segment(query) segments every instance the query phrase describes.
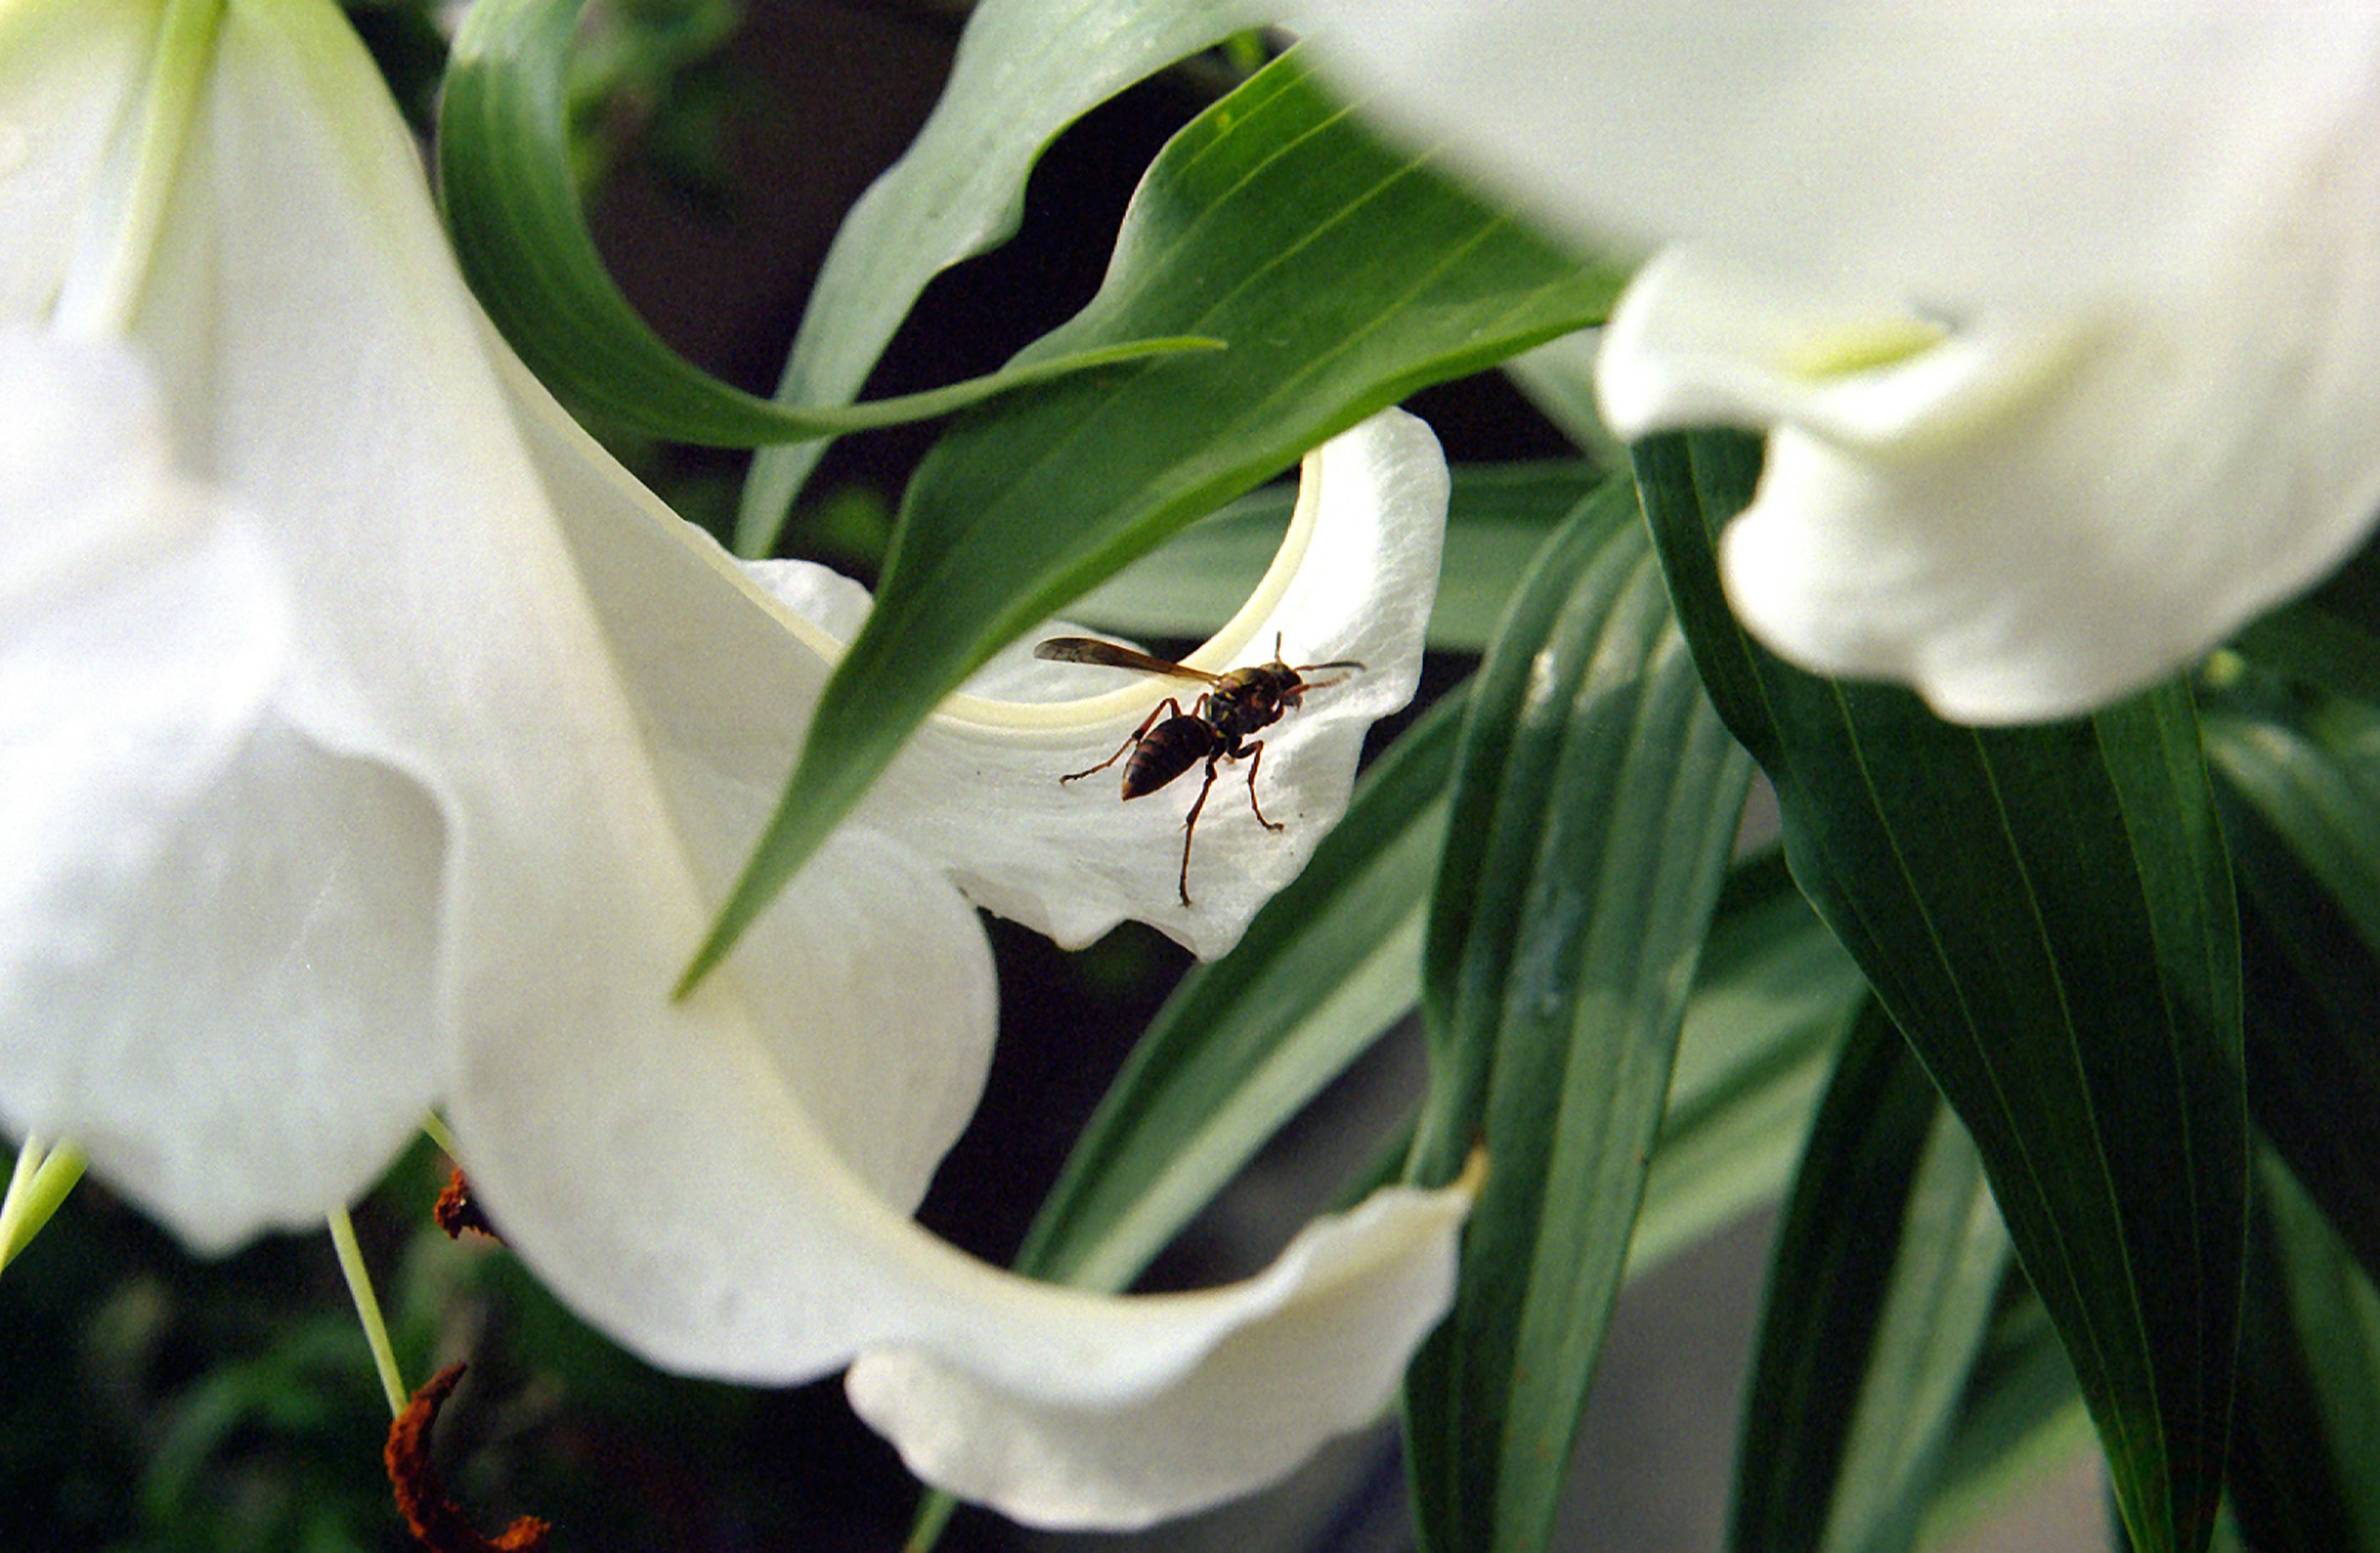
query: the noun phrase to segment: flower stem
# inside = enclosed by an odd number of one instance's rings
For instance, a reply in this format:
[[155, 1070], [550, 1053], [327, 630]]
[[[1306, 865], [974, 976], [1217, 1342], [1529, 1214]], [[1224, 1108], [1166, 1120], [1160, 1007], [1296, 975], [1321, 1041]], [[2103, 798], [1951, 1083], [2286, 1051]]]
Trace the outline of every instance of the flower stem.
[[461, 1163], [462, 1156], [451, 1131], [434, 1111], [425, 1116], [422, 1125], [423, 1131], [438, 1147], [445, 1153], [451, 1160]]
[[22, 1145], [4, 1199], [0, 1199], [0, 1268], [5, 1268], [44, 1227], [84, 1172], [85, 1159], [71, 1144], [48, 1145], [37, 1136], [29, 1136]]
[[337, 1207], [327, 1216], [330, 1233], [394, 1417], [402, 1413], [409, 1399], [402, 1381], [384, 1320], [346, 1210]]

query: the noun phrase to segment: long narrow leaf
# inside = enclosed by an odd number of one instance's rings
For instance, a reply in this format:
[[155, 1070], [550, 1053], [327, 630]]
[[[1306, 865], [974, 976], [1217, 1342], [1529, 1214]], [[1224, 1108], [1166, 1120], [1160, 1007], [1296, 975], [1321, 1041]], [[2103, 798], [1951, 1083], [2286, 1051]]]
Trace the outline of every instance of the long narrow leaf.
[[1145, 178], [1127, 214], [1106, 284], [1084, 312], [1017, 358], [1020, 366], [1127, 340], [1188, 334], [1223, 339], [1230, 349], [1078, 375], [1020, 391], [968, 413], [929, 456], [908, 490], [874, 608], [826, 690], [785, 796], [686, 981], [708, 971], [882, 770], [912, 728], [998, 648], [1168, 536], [1291, 463], [1309, 448], [1421, 385], [1471, 371], [1602, 315], [1618, 286], [1614, 273], [1583, 268], [1407, 155], [1378, 143], [1317, 87], [1294, 54], [1274, 63], [1174, 137]]
[[1998, 1304], [1944, 1450], [1920, 1538], [1925, 1547], [1937, 1547], [1964, 1532], [2043, 1475], [2093, 1449], [2096, 1438], [2058, 1331], [2020, 1268], [2012, 1267], [2004, 1278]]
[[[783, 407], [848, 403], [930, 279], [943, 268], [1003, 242], [1018, 226], [1027, 176], [1051, 140], [1081, 115], [1141, 79], [1233, 32], [1273, 19], [1268, 12], [1243, 0], [983, 0], [970, 12], [943, 93], [905, 154], [874, 182], [845, 217], [823, 263], [773, 398]], [[823, 441], [771, 447], [754, 457], [735, 532], [737, 551], [751, 557], [771, 554], [792, 501], [824, 450]]]
[[2227, 784], [2246, 799], [2310, 871], [2367, 944], [2380, 948], [2380, 711], [2349, 701], [2330, 701], [2305, 713], [2250, 706], [2243, 699], [2226, 702], [2222, 714], [2206, 718], [2207, 753]]
[[[1347, 818], [1233, 955], [1185, 976], [1085, 1131], [1019, 1255], [1020, 1269], [1083, 1285], [1119, 1288], [1201, 1207], [1210, 1188], [1381, 1022], [1381, 1010], [1408, 1013], [1419, 1000], [1421, 935], [1400, 927], [1366, 947], [1364, 924], [1421, 905], [1435, 862], [1415, 879], [1399, 862], [1416, 835], [1441, 836], [1455, 704], [1443, 702], [1367, 772]], [[1626, 1266], [1631, 1279], [1784, 1188], [1843, 1031], [1865, 993], [1865, 984], [1772, 857], [1736, 869], [1723, 890], [1684, 1020], [1672, 1086]], [[1373, 1171], [1342, 1194], [1346, 1205], [1402, 1173], [1409, 1131]], [[922, 1507], [910, 1547], [931, 1546], [953, 1505], [937, 1494]]]
[[1735, 869], [1721, 895], [1696, 971], [1664, 1113], [1629, 1254], [1628, 1277], [1634, 1278], [1758, 1204], [1778, 1197], [1791, 1180], [1816, 1106], [1846, 1032], [1868, 992], [1864, 977], [1807, 905], [1774, 853]]
[[1464, 736], [1443, 871], [1432, 911], [1424, 987], [1432, 1032], [1432, 1092], [1407, 1172], [1418, 1180], [1443, 1180], [1484, 1138], [1489, 1171], [1469, 1226], [1454, 1308], [1408, 1373], [1406, 1421], [1416, 1514], [1426, 1547], [1439, 1550], [1540, 1547], [1548, 1533], [1591, 1373], [1620, 1282], [1670, 1076], [1685, 999], [1748, 782], [1749, 765], [1723, 731], [1696, 682], [1640, 524], [1624, 492], [1601, 492], [1548, 544], [1482, 665]]
[[[1481, 652], [1531, 558], [1553, 529], [1589, 491], [1610, 477], [1582, 461], [1454, 467], [1440, 584], [1427, 630], [1431, 648], [1458, 652]], [[1224, 623], [1252, 592], [1278, 547], [1294, 503], [1293, 490], [1268, 485], [1196, 524], [1068, 606], [1068, 618], [1134, 636], [1201, 639]]]
[[2243, 1340], [2243, 1373], [2230, 1478], [2230, 1501], [2249, 1547], [2362, 1553], [2380, 1549], [2380, 1489], [2369, 1469], [2380, 1444], [2380, 1298], [2314, 1204], [2269, 1149], [2261, 1154], [2259, 1205]]
[[2380, 550], [2366, 546], [2313, 593], [2254, 623], [2241, 634], [2239, 645], [2260, 663], [2371, 703], [2380, 703]]
[[[2221, 780], [2227, 837], [2241, 886], [2246, 957], [2249, 1096], [2258, 1124], [2370, 1273], [2380, 1276], [2380, 905], [2368, 874], [2380, 832], [2380, 797], [2353, 746], [2310, 731], [2289, 710], [2237, 700], [2205, 723], [2208, 753]], [[2369, 712], [2336, 704], [2330, 722], [2345, 716], [2350, 733], [2373, 722]]]
[[1797, 1549], [1885, 1553], [1912, 1547], [1965, 1382], [1985, 1337], [2008, 1252], [1973, 1147], [1891, 1022], [1872, 1006], [1845, 1052], [1820, 1111], [1778, 1241], [1739, 1452], [1731, 1546], [1744, 1553], [1791, 1553]]
[[1905, 691], [1826, 681], [1791, 668], [1745, 640], [1727, 613], [1713, 556], [1716, 528], [1750, 500], [1760, 462], [1756, 442], [1713, 434], [1640, 444], [1637, 472], [1683, 618], [1714, 700], [1776, 782], [1795, 875], [1856, 959], [1976, 1142], [2018, 1252], [2059, 1329], [2100, 1432], [2126, 1527], [2143, 1553], [2203, 1549], [2213, 1533], [2234, 1381], [2248, 1192], [2238, 932], [2233, 898], [2188, 688], [2169, 685], [2082, 721], [2033, 728], [1974, 730], [1940, 724]]
[[1093, 366], [1215, 346], [1208, 338], [1109, 339], [1068, 354], [1047, 354], [985, 378], [857, 408], [832, 401], [814, 409], [774, 403], [720, 382], [675, 353], [651, 331], [611, 282], [578, 205], [569, 156], [564, 86], [568, 49], [584, 0], [481, 0], [468, 10], [454, 43], [443, 91], [438, 143], [441, 198], [458, 260], [479, 298], [522, 358], [561, 397], [653, 434], [688, 443], [737, 446], [821, 437], [945, 415], [1000, 392]]

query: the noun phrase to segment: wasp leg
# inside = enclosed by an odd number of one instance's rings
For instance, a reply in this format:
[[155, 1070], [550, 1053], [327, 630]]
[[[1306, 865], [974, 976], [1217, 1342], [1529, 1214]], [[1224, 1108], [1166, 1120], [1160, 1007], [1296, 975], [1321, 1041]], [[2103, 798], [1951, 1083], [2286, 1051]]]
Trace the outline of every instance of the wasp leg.
[[1184, 823], [1185, 834], [1178, 886], [1182, 902], [1186, 908], [1193, 904], [1187, 891], [1186, 876], [1196, 823], [1216, 778], [1218, 763], [1223, 757], [1220, 754], [1208, 756], [1205, 779], [1198, 796], [1190, 808]]
[[1283, 825], [1270, 821], [1263, 815], [1257, 798], [1256, 780], [1264, 742], [1260, 740], [1246, 744], [1239, 752], [1247, 756], [1249, 763], [1247, 781], [1251, 809], [1260, 824], [1269, 830], [1277, 832], [1284, 828]]
[[1183, 715], [1182, 709], [1175, 698], [1167, 697], [1158, 705], [1136, 729], [1133, 731], [1112, 754], [1104, 761], [1082, 771], [1062, 776], [1059, 781], [1065, 783], [1093, 775], [1112, 765], [1141, 741], [1170, 707], [1173, 716]]

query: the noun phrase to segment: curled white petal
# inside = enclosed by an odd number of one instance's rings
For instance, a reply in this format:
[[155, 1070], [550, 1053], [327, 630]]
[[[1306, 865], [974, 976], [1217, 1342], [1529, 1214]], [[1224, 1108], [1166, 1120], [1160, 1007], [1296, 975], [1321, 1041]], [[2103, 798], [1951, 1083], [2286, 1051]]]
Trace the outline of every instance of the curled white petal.
[[1906, 680], [1952, 718], [1994, 723], [2078, 714], [2168, 674], [2322, 576], [2366, 537], [2380, 508], [2380, 12], [2360, 6], [2237, 6], [2199, 0], [2059, 9], [1954, 2], [1599, 6], [1404, 0], [1318, 0], [1309, 17], [1322, 57], [1384, 116], [1481, 172], [1558, 229], [1594, 243], [1674, 244], [1631, 285], [1600, 360], [1601, 401], [1614, 424], [1631, 433], [1718, 422], [1774, 434], [1761, 496], [1724, 542], [1728, 591], [1745, 624], [1778, 651], [1820, 672]]
[[[1059, 779], [1108, 759], [1169, 694], [1186, 709], [1199, 683], [1031, 658], [1032, 640], [1072, 630], [1057, 622], [1005, 651], [924, 727], [852, 817], [941, 862], [972, 900], [1077, 947], [1129, 917], [1153, 923], [1207, 959], [1229, 950], [1257, 910], [1298, 872], [1345, 806], [1366, 730], [1413, 695], [1438, 574], [1449, 482], [1435, 438], [1419, 420], [1394, 410], [1378, 414], [1308, 456], [1296, 516], [1276, 563], [1238, 617], [1184, 661], [1210, 671], [1270, 659], [1277, 644], [1292, 665], [1354, 659], [1363, 669], [1318, 673], [1302, 706], [1265, 731], [1256, 801], [1282, 831], [1266, 830], [1249, 807], [1246, 763], [1222, 766], [1195, 836], [1188, 908], [1179, 902], [1183, 817], [1200, 788], [1202, 767], [1142, 801], [1118, 800], [1118, 765], [1078, 784]], [[749, 665], [739, 686], [684, 687], [677, 700], [645, 714], [669, 728], [670, 756], [713, 767], [717, 779], [775, 795], [829, 670], [869, 607], [864, 589], [821, 568], [795, 562], [732, 563], [700, 532], [673, 522], [677, 560], [649, 563], [685, 579], [683, 603], [655, 603], [613, 632], [623, 653], [684, 634], [696, 597], [735, 571], [761, 607], [715, 628], [749, 645], [728, 660]], [[620, 595], [636, 596], [624, 572]]]
[[[708, 539], [633, 483], [516, 362], [507, 370], [516, 414], [605, 631], [612, 662], [637, 718], [641, 782], [658, 785], [671, 830], [665, 846], [683, 859], [695, 895], [682, 908], [690, 925], [657, 945], [654, 975], [675, 977], [661, 961], [690, 952], [709, 908], [726, 896], [773, 807], [830, 668], [831, 642], [774, 607]], [[847, 827], [788, 887], [730, 961], [760, 1021], [776, 1080], [813, 1101], [813, 1117], [843, 1160], [889, 1204], [907, 1212], [975, 1109], [988, 1065], [997, 1012], [989, 948], [967, 906], [937, 871], [883, 837]], [[822, 569], [809, 574], [832, 594], [865, 607], [865, 593]]]
[[1079, 665], [1035, 664], [1043, 673], [1003, 691], [1008, 701], [964, 697], [947, 706], [871, 799], [868, 813], [946, 863], [974, 899], [1072, 946], [1088, 941], [1127, 916], [1150, 923], [1208, 959], [1229, 950], [1257, 910], [1295, 874], [1344, 809], [1368, 726], [1408, 703], [1418, 679], [1426, 626], [1436, 589], [1448, 487], [1444, 463], [1429, 429], [1410, 415], [1386, 410], [1315, 450], [1305, 464], [1297, 512], [1274, 567], [1241, 612], [1186, 661], [1212, 671], [1270, 660], [1277, 647], [1291, 666], [1353, 660], [1363, 668], [1316, 673], [1302, 705], [1262, 732], [1252, 808], [1247, 764], [1223, 764], [1197, 821], [1189, 861], [1189, 907], [1180, 901], [1183, 820], [1204, 783], [1203, 762], [1161, 789], [1126, 803], [1119, 799], [1122, 763], [1075, 783], [1058, 779], [1107, 760], [1169, 695], [1187, 710], [1200, 685]]
[[[859, 1178], [817, 1118], [834, 1097], [793, 1091], [761, 1021], [785, 1014], [756, 1006], [733, 962], [684, 1006], [650, 1009], [613, 998], [609, 1017], [558, 1039], [525, 1027], [506, 1047], [479, 1051], [455, 1119], [472, 1143], [474, 1169], [510, 1239], [566, 1301], [638, 1351], [674, 1369], [788, 1382], [830, 1373], [871, 1350], [897, 1349], [894, 1397], [862, 1389], [933, 1479], [1027, 1519], [1128, 1524], [1225, 1498], [1274, 1479], [1328, 1436], [1366, 1418], [1387, 1400], [1409, 1348], [1443, 1314], [1465, 1192], [1391, 1194], [1343, 1226], [1318, 1230], [1274, 1272], [1244, 1287], [1191, 1296], [1100, 1297], [1025, 1280], [974, 1262], [913, 1224]], [[844, 914], [844, 964], [888, 985], [932, 972], [938, 960], [965, 951], [965, 935], [868, 910]], [[1031, 1418], [1039, 1435], [990, 1470], [953, 1438], [1009, 1418]], [[1329, 1330], [1366, 1359], [1336, 1369], [1346, 1350], [1307, 1347]], [[657, 958], [624, 968], [628, 988], [667, 967]], [[885, 1028], [877, 1038], [889, 1062], [909, 1032]], [[880, 868], [853, 876], [856, 889], [883, 888]], [[1195, 1441], [1200, 1424], [1243, 1439]]]
[[[935, 1479], [1021, 1516], [1070, 1522], [1134, 1523], [1233, 1495], [1277, 1477], [1325, 1437], [1370, 1417], [1386, 1400], [1408, 1350], [1442, 1313], [1465, 1193], [1394, 1193], [1342, 1225], [1319, 1230], [1254, 1283], [1201, 1296], [1116, 1300], [1036, 1284], [975, 1263], [906, 1219], [918, 1187], [973, 1103], [992, 1017], [984, 937], [944, 870], [888, 825], [847, 825], [753, 926], [746, 943], [686, 1006], [653, 1000], [774, 801], [836, 644], [864, 617], [865, 594], [817, 568], [762, 568], [771, 593], [626, 481], [532, 384], [517, 384], [517, 404], [669, 791], [683, 874], [662, 863], [662, 848], [630, 850], [596, 897], [684, 900], [687, 936], [613, 944], [579, 992], [601, 1014], [551, 1033], [531, 1025], [472, 1047], [452, 1111], [480, 1184], [516, 1247], [572, 1305], [657, 1363], [734, 1377], [789, 1381], [830, 1373], [875, 1350], [905, 1355], [868, 1373], [900, 1377], [881, 1419]], [[990, 1407], [1032, 1415], [1039, 1443], [995, 1473], [945, 1453]], [[1364, 1362], [1336, 1366], [1332, 1350], [1306, 1347], [1322, 1327], [1344, 1333]], [[1227, 1391], [1245, 1416], [1238, 1442], [1211, 1439]]]
[[440, 837], [437, 815], [417, 789], [384, 768], [332, 755], [284, 725], [267, 724], [238, 748], [225, 778], [165, 810], [120, 807], [122, 791], [95, 787], [89, 797], [142, 844], [137, 860], [89, 849], [34, 901], [9, 891], [11, 932], [0, 952], [0, 1070], [11, 1129], [71, 1137], [103, 1176], [205, 1253], [226, 1250], [265, 1228], [306, 1229], [382, 1172], [436, 1096], [437, 1038], [429, 979]]
[[[0, 1077], [8, 1120], [80, 1139], [101, 1171], [136, 1192], [195, 1245], [219, 1248], [268, 1226], [305, 1221], [365, 1187], [451, 1081], [454, 1048], [530, 1021], [565, 1027], [587, 1011], [572, 977], [615, 935], [692, 933], [691, 890], [653, 924], [625, 893], [585, 910], [615, 850], [671, 845], [662, 802], [574, 562], [515, 428], [489, 345], [429, 203], [416, 151], [366, 55], [333, 6], [230, 6], [217, 27], [184, 153], [150, 253], [94, 260], [142, 278], [129, 339], [158, 384], [161, 422], [145, 443], [93, 415], [118, 458], [176, 475], [239, 521], [273, 564], [281, 613], [243, 605], [154, 533], [127, 546], [157, 579], [148, 607], [121, 613], [122, 653], [75, 659], [65, 626], [46, 618], [26, 638], [41, 695], [72, 701], [78, 679], [139, 663], [154, 695], [202, 711], [247, 682], [176, 646], [177, 621], [275, 621], [282, 639], [270, 684], [235, 705], [205, 766], [172, 791], [92, 789], [79, 828], [46, 832], [55, 875], [93, 887], [74, 904], [45, 899], [18, 930], [72, 937], [85, 959], [65, 971], [43, 943], [16, 984]], [[55, 482], [23, 511], [47, 544], [79, 513]], [[139, 727], [123, 703], [87, 698], [91, 716], [111, 739]], [[36, 599], [66, 595], [59, 565]]]
[[[2078, 715], [2154, 680], [2325, 573], [2365, 538], [2380, 503], [2380, 383], [2355, 366], [2380, 352], [2380, 251], [2275, 235], [2237, 267], [2210, 274], [2195, 307], [2149, 300], [2021, 324], [1994, 316], [1952, 331], [1874, 300], [1850, 307], [1789, 291], [1687, 248], [1647, 264], [1608, 332], [1600, 364], [1604, 406], [1622, 434], [1707, 422], [1775, 427], [1757, 498], [1723, 535], [1721, 558], [1730, 597], [1747, 627], [1782, 654], [1822, 673], [1907, 682], [1955, 721], [1998, 723]], [[2380, 197], [2380, 163], [2364, 178]]]
[[1138, 1525], [1207, 1506], [1271, 1479], [1330, 1437], [1361, 1427], [1379, 1416], [1394, 1395], [1408, 1356], [1451, 1300], [1454, 1272], [1452, 1229], [1464, 1210], [1463, 1194], [1397, 1190], [1375, 1195], [1349, 1217], [1313, 1223], [1258, 1279], [1195, 1299], [1238, 1307], [1235, 1318], [1184, 1376], [1144, 1396], [1116, 1397], [1054, 1349], [1035, 1386], [1004, 1389], [987, 1383], [969, 1365], [904, 1346], [868, 1351], [852, 1365], [845, 1385], [856, 1412], [895, 1443], [917, 1475], [1027, 1523], [1060, 1527]]

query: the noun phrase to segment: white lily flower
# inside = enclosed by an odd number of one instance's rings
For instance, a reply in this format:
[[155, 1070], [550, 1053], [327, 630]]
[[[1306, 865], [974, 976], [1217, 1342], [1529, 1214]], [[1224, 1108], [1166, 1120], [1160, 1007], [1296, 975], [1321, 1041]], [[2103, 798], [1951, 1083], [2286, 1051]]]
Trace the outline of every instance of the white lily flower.
[[13, 859], [0, 932], [0, 1121], [79, 1144], [94, 1170], [203, 1251], [312, 1221], [362, 1190], [438, 1103], [508, 1241], [563, 1297], [627, 1346], [674, 1369], [789, 1383], [864, 1361], [854, 1396], [930, 1478], [1026, 1520], [1130, 1524], [1245, 1492], [1384, 1405], [1409, 1351], [1444, 1310], [1467, 1192], [1393, 1191], [1309, 1229], [1259, 1278], [1197, 1296], [1115, 1299], [1038, 1285], [969, 1260], [908, 1217], [977, 1101], [994, 1030], [992, 961], [965, 888], [1076, 937], [1130, 913], [1211, 949], [1234, 937], [1264, 891], [1237, 876], [1286, 877], [1344, 799], [1363, 724], [1411, 692], [1443, 517], [1444, 469], [1420, 423], [1389, 413], [1315, 455], [1292, 566], [1215, 653], [1364, 657], [1366, 673], [1313, 699], [1268, 742], [1264, 795], [1285, 837], [1210, 803], [1185, 912], [1175, 887], [1180, 808], [1055, 781], [1109, 752], [1161, 691], [1057, 705], [960, 701], [687, 1002], [668, 992], [775, 801], [838, 644], [778, 596], [858, 601], [806, 571], [741, 572], [585, 438], [493, 336], [453, 268], [412, 146], [370, 62], [329, 0], [15, 0], [0, 6], [0, 830]]
[[1722, 543], [1729, 594], [1746, 625], [1779, 653], [1823, 673], [1907, 680], [1949, 717], [1979, 723], [2044, 718], [2085, 711], [2167, 674], [2325, 575], [2367, 538], [2380, 501], [2380, 9], [2359, 4], [2234, 6], [2214, 0], [2019, 7], [1992, 1], [1583, 5], [1562, 0], [1310, 0], [1301, 17], [1326, 63], [1388, 120], [1476, 170], [1554, 229], [1590, 243], [1661, 246], [1615, 311], [1598, 370], [1605, 416], [1623, 434], [1725, 422], [1771, 434], [1760, 492]]

